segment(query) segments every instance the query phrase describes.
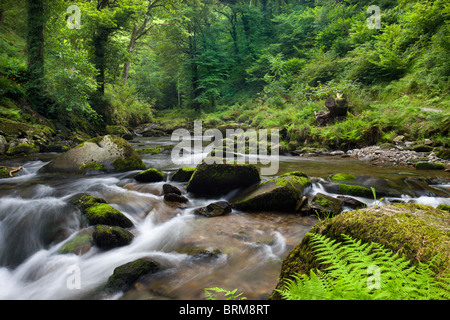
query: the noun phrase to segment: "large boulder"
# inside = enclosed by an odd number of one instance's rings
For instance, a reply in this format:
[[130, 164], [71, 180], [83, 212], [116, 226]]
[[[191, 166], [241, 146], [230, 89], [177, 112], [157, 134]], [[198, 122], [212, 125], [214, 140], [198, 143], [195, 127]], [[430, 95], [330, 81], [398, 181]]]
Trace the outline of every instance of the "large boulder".
[[196, 168], [194, 167], [182, 167], [178, 169], [171, 178], [172, 181], [183, 182], [188, 182], [192, 176]]
[[187, 191], [199, 195], [222, 195], [236, 189], [248, 187], [256, 183], [260, 182], [260, 175], [256, 166], [249, 164], [237, 164], [217, 163], [209, 164], [203, 162], [198, 165], [187, 185]]
[[245, 195], [233, 200], [234, 207], [239, 210], [244, 211], [265, 211], [288, 212], [296, 212], [300, 207], [302, 203], [302, 198], [305, 194], [308, 187], [312, 184], [310, 179], [304, 174], [295, 172], [282, 175], [280, 177], [266, 181], [255, 187], [248, 189]]
[[127, 141], [117, 136], [111, 135], [99, 137], [91, 139], [69, 150], [46, 165], [40, 170], [44, 172], [85, 173], [93, 169], [97, 171], [112, 172], [121, 172], [133, 170], [144, 170], [145, 166], [140, 156]]
[[[374, 207], [343, 213], [331, 219], [326, 219], [316, 224], [310, 229], [310, 233], [320, 234], [339, 242], [343, 241], [342, 233], [365, 243], [376, 242], [388, 249], [405, 256], [413, 265], [417, 265], [419, 261], [426, 263], [434, 259], [435, 271], [439, 277], [450, 268], [450, 235], [448, 231], [450, 227], [450, 216], [448, 212], [428, 206], [417, 204], [394, 204]], [[323, 269], [326, 265], [319, 263], [311, 249], [310, 236], [306, 235], [301, 241], [289, 254], [283, 263], [279, 281], [270, 298], [276, 300], [281, 299], [281, 294], [276, 290], [283, 288], [288, 279], [293, 279], [296, 274], [310, 274], [311, 269]]]

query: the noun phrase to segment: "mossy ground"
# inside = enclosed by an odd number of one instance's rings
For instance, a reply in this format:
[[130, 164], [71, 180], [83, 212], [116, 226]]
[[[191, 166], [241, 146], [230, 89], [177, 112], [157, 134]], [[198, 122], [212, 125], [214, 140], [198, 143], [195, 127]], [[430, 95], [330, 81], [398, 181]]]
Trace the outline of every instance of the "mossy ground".
[[445, 169], [445, 165], [442, 163], [423, 162], [418, 162], [415, 164], [415, 168], [419, 170], [443, 170]]

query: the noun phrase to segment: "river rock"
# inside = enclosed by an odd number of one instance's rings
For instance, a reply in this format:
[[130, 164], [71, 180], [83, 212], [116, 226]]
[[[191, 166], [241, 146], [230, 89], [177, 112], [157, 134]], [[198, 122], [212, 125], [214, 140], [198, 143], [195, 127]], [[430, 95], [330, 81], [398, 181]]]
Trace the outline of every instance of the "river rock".
[[132, 221], [127, 218], [124, 214], [110, 205], [106, 203], [104, 199], [97, 197], [91, 196], [87, 194], [80, 194], [71, 198], [69, 202], [76, 206], [83, 213], [87, 220], [89, 225], [93, 225], [100, 224], [112, 226], [117, 226], [125, 228], [129, 228], [133, 226]]
[[363, 208], [367, 206], [366, 204], [356, 199], [351, 197], [341, 196], [337, 196], [337, 198], [343, 202], [343, 206], [345, 206], [349, 207], [353, 209], [358, 209]]
[[293, 174], [284, 174], [277, 178], [266, 181], [254, 187], [250, 188], [243, 194], [246, 194], [233, 201], [233, 204], [236, 209], [244, 211], [265, 211], [288, 212], [295, 212], [299, 209], [302, 202], [301, 200], [307, 189], [312, 184], [310, 179], [304, 176], [300, 176], [301, 173], [296, 172]]
[[171, 178], [172, 181], [183, 182], [188, 182], [192, 176], [196, 168], [194, 167], [182, 167], [178, 169]]
[[199, 208], [194, 211], [194, 214], [199, 215], [205, 216], [206, 217], [214, 217], [230, 213], [232, 211], [232, 207], [230, 203], [227, 201], [217, 201], [219, 202], [214, 202], [204, 207]]
[[236, 164], [218, 163], [208, 164], [204, 162], [197, 166], [187, 186], [187, 191], [199, 195], [218, 195], [225, 194], [236, 189], [248, 187], [260, 181], [260, 177], [259, 172], [256, 166], [248, 164]]
[[144, 170], [145, 166], [140, 156], [131, 146], [127, 141], [119, 137], [112, 135], [103, 136], [91, 139], [69, 150], [50, 162], [41, 169], [41, 172], [55, 172], [78, 173], [86, 173], [86, 169], [95, 166], [99, 171], [112, 172], [121, 172], [133, 170]]
[[157, 272], [161, 269], [160, 265], [156, 262], [152, 260], [146, 259], [138, 259], [115, 268], [113, 274], [110, 276], [106, 285], [106, 291], [124, 291], [129, 288], [142, 277], [146, 275], [153, 274]]
[[189, 201], [189, 199], [181, 195], [174, 193], [168, 193], [164, 194], [164, 200], [171, 202], [176, 202], [185, 203]]
[[93, 241], [96, 246], [103, 250], [109, 250], [118, 247], [124, 246], [129, 244], [133, 240], [134, 236], [132, 233], [125, 229], [117, 226], [96, 225], [94, 229], [93, 236]]
[[163, 187], [163, 194], [168, 194], [173, 193], [179, 195], [183, 194], [182, 193], [180, 189], [175, 186], [174, 186], [170, 184], [164, 184]]
[[[418, 259], [425, 264], [434, 258], [435, 269], [439, 277], [445, 273], [450, 267], [450, 235], [448, 231], [450, 227], [450, 219], [448, 213], [429, 206], [414, 204], [392, 204], [353, 211], [319, 222], [310, 229], [311, 233], [321, 234], [339, 242], [343, 242], [342, 233], [363, 242], [376, 242], [391, 250], [403, 254], [412, 264], [417, 265]], [[322, 270], [329, 265], [322, 264], [317, 260], [311, 249], [310, 236], [306, 235], [302, 240], [287, 256], [283, 263], [279, 281], [270, 298], [277, 301], [282, 298], [278, 290], [282, 289], [288, 279], [293, 279], [294, 275], [301, 274], [310, 275], [310, 270], [318, 268]]]
[[164, 180], [164, 174], [159, 170], [154, 168], [150, 168], [145, 170], [144, 170], [134, 176], [134, 179], [139, 182], [145, 182], [150, 183], [155, 182], [159, 182]]
[[340, 213], [342, 209], [343, 201], [327, 195], [321, 193], [317, 193], [311, 201], [310, 208], [311, 213], [316, 214], [322, 217], [330, 215], [332, 216]]

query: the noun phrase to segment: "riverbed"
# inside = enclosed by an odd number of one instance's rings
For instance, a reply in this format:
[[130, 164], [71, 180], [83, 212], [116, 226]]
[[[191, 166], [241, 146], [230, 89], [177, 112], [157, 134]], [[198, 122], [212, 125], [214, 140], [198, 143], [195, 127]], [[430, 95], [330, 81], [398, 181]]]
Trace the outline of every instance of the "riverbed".
[[[189, 200], [184, 206], [164, 201], [162, 191], [163, 182], [153, 183], [137, 183], [132, 177], [138, 171], [112, 174], [94, 174], [85, 176], [54, 174], [42, 174], [37, 171], [58, 154], [49, 153], [5, 160], [4, 165], [23, 166], [19, 176], [0, 180], [0, 299], [205, 299], [204, 288], [219, 287], [229, 290], [236, 289], [249, 299], [266, 299], [277, 284], [282, 260], [318, 220], [315, 216], [269, 212], [250, 213], [233, 210], [230, 214], [212, 218], [199, 217], [193, 214], [193, 210], [218, 200], [228, 200], [236, 194], [232, 192], [219, 198], [198, 198], [186, 193]], [[331, 157], [304, 158], [296, 156], [280, 156], [278, 175], [292, 171], [304, 171], [314, 182], [308, 193], [310, 197], [319, 192], [334, 196], [338, 195], [328, 179], [329, 175], [342, 172], [355, 175], [368, 185], [380, 186], [388, 192], [381, 203], [393, 201], [410, 201], [433, 206], [450, 203], [450, 173], [442, 171], [418, 171], [412, 167], [398, 166], [374, 166], [367, 162], [349, 158]], [[71, 196], [82, 192], [101, 197], [128, 217], [136, 226], [131, 230], [135, 237], [129, 245], [108, 251], [101, 251], [95, 246], [82, 255], [58, 253], [61, 247], [86, 227], [80, 212], [68, 203]], [[139, 258], [150, 258], [164, 267], [160, 272], [140, 279], [129, 291], [107, 294], [101, 289], [116, 267]], [[143, 154], [142, 158], [147, 167], [153, 167], [164, 171], [167, 181], [180, 166], [171, 162], [170, 149], [158, 154]], [[169, 137], [153, 138], [136, 137], [131, 143], [135, 149], [174, 144]], [[208, 257], [189, 254], [189, 248], [203, 248], [216, 253]], [[381, 199], [356, 198], [370, 207]], [[186, 183], [171, 183], [185, 191]], [[75, 274], [79, 276], [79, 283], [70, 282]], [[267, 180], [273, 176], [263, 176]]]

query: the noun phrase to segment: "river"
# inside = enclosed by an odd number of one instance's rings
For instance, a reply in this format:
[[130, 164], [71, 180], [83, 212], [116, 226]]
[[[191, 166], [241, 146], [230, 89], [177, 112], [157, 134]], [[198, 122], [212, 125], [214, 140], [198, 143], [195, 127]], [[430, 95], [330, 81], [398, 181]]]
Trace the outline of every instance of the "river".
[[[3, 161], [3, 165], [24, 166], [19, 177], [0, 179], [0, 299], [205, 299], [204, 288], [219, 287], [229, 290], [238, 289], [247, 299], [266, 299], [277, 284], [282, 260], [318, 220], [313, 216], [271, 213], [247, 213], [234, 210], [230, 214], [213, 218], [205, 218], [194, 215], [192, 211], [213, 201], [231, 198], [231, 194], [218, 199], [195, 198], [188, 194], [189, 202], [182, 208], [164, 201], [160, 191], [164, 182], [148, 184], [136, 183], [133, 178], [134, 172], [82, 176], [54, 174], [41, 174], [37, 171], [58, 154], [39, 154]], [[368, 182], [398, 191], [394, 197], [386, 197], [383, 203], [393, 200], [408, 200], [429, 205], [450, 204], [450, 173], [438, 171], [420, 171], [407, 167], [379, 167], [359, 160], [331, 157], [309, 158], [281, 156], [279, 174], [294, 171], [305, 171], [313, 180], [313, 185], [309, 192], [311, 196], [318, 192], [335, 195], [326, 179], [330, 174], [342, 172], [358, 175]], [[80, 213], [67, 202], [70, 197], [82, 192], [101, 197], [128, 217], [134, 224], [135, 239], [127, 246], [103, 252], [94, 246], [83, 255], [59, 254], [59, 249], [85, 227]], [[141, 280], [129, 291], [106, 295], [101, 289], [116, 267], [139, 258], [152, 258], [164, 267], [162, 271]], [[156, 155], [148, 154], [142, 156], [146, 166], [161, 169], [169, 177], [179, 167], [171, 162], [170, 151]], [[174, 144], [169, 137], [155, 138], [138, 138], [130, 142], [136, 149], [161, 145]], [[203, 258], [185, 253], [191, 247], [218, 249], [220, 253], [212, 257]], [[427, 189], [406, 181], [418, 176], [428, 178]], [[357, 198], [369, 206], [374, 205], [374, 199]], [[69, 281], [75, 274], [79, 276], [79, 283], [75, 286]], [[186, 187], [186, 183], [172, 183], [181, 189]]]

